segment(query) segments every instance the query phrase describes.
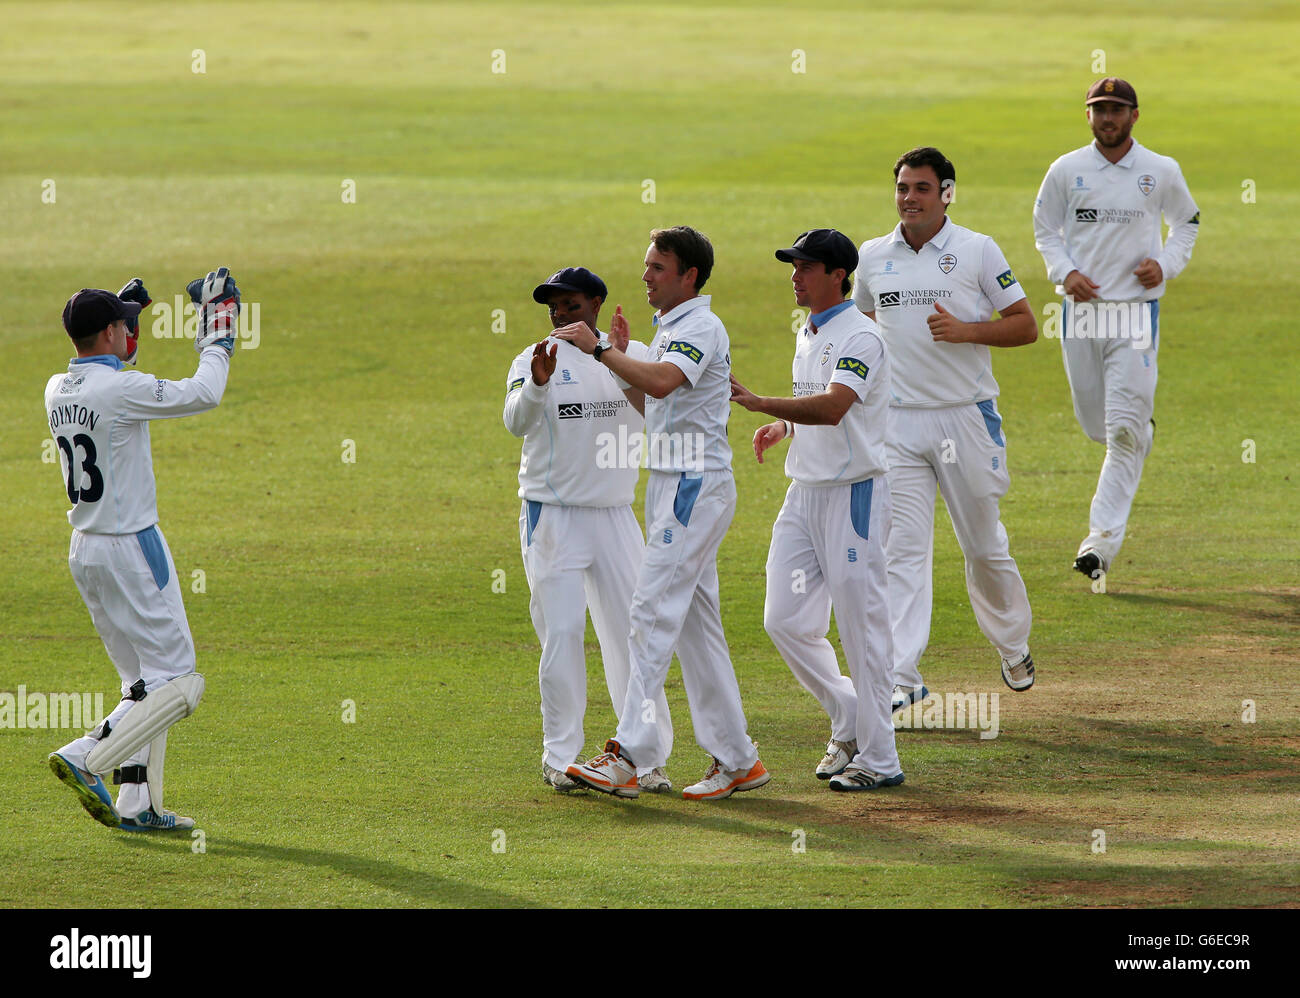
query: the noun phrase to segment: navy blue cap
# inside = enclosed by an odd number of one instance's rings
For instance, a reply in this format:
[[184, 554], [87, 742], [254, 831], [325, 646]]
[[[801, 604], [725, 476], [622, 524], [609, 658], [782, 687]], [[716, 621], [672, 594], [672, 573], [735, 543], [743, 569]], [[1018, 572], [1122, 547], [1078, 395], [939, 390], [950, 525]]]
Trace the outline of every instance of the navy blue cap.
[[558, 271], [545, 282], [534, 289], [533, 298], [538, 304], [547, 304], [549, 296], [559, 291], [577, 292], [592, 297], [606, 298], [608, 294], [606, 286], [599, 277], [587, 269], [580, 267], [574, 268], [570, 267]]
[[821, 262], [833, 269], [844, 268], [848, 274], [855, 270], [859, 259], [857, 249], [851, 240], [843, 233], [833, 229], [817, 229], [804, 232], [795, 241], [792, 247], [776, 251], [775, 255], [778, 260], [788, 263], [798, 260]]
[[96, 334], [118, 319], [130, 319], [138, 316], [143, 307], [141, 303], [125, 301], [112, 292], [100, 289], [82, 289], [71, 297], [65, 305], [62, 315], [63, 325], [69, 336], [76, 341]]

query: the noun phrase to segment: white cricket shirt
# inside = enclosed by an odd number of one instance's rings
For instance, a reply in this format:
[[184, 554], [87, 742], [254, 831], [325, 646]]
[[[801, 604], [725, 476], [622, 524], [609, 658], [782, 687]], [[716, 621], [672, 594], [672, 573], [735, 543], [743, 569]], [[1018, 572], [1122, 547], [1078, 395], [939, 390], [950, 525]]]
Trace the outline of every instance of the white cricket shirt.
[[[642, 418], [617, 386], [608, 368], [568, 342], [547, 337], [547, 345], [558, 344], [556, 369], [545, 386], [538, 386], [531, 378], [532, 345], [520, 353], [510, 365], [503, 419], [511, 434], [524, 437], [519, 473], [521, 499], [566, 506], [608, 507], [632, 504], [642, 458]], [[648, 359], [645, 344], [630, 341], [627, 353], [638, 360]]]
[[158, 523], [148, 420], [197, 414], [218, 406], [227, 382], [230, 357], [224, 349], [214, 345], [203, 350], [195, 376], [177, 381], [162, 380], [140, 371], [124, 371], [118, 357], [107, 355], [72, 359], [66, 374], [53, 375], [44, 390], [47, 421], [60, 454], [60, 468], [71, 507], [67, 516], [72, 526], [81, 531], [104, 534], [134, 534]]
[[[884, 474], [888, 469], [885, 442], [890, 380], [889, 358], [875, 324], [849, 301], [812, 317], [798, 334], [792, 369], [794, 398], [825, 393], [830, 384], [845, 384], [859, 396], [836, 426], [797, 424], [785, 463], [786, 475], [800, 485], [813, 487], [855, 483]], [[810, 324], [818, 326], [814, 334]]]
[[[1033, 214], [1036, 244], [1058, 293], [1064, 295], [1063, 280], [1076, 269], [1100, 286], [1096, 294], [1104, 301], [1152, 301], [1164, 295], [1165, 283], [1146, 289], [1132, 272], [1143, 259], [1152, 258], [1160, 264], [1165, 282], [1177, 276], [1188, 264], [1199, 228], [1199, 212], [1176, 161], [1146, 149], [1135, 141], [1121, 161], [1112, 165], [1092, 143], [1058, 158], [1049, 168], [1037, 196]], [[1161, 246], [1161, 216], [1169, 227], [1168, 240]]]
[[984, 344], [934, 342], [926, 319], [936, 313], [936, 302], [962, 322], [982, 322], [1026, 296], [999, 248], [991, 237], [975, 232], [946, 219], [938, 232], [917, 253], [905, 242], [901, 222], [891, 233], [861, 244], [852, 297], [862, 312], [873, 312], [890, 357], [891, 406], [932, 408], [976, 403], [997, 397], [998, 387], [992, 372], [990, 348]]
[[658, 316], [656, 334], [650, 344], [648, 360], [670, 362], [682, 370], [687, 380], [661, 401], [646, 395], [646, 427], [649, 468], [660, 471], [696, 473], [731, 469], [732, 453], [727, 436], [727, 425], [730, 413], [730, 375], [729, 338], [722, 322], [710, 309], [711, 296], [701, 294]]

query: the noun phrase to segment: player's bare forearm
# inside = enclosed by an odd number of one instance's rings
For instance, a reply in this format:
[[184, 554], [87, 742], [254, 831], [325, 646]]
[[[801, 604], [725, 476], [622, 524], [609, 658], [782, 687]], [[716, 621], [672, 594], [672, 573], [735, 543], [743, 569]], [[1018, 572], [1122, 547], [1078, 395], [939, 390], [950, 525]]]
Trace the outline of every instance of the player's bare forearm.
[[611, 348], [602, 352], [600, 359], [613, 373], [634, 388], [657, 399], [663, 399], [686, 381], [684, 372], [674, 364], [667, 362], [650, 362], [637, 360], [618, 350]]
[[[603, 350], [599, 359], [616, 375], [631, 386], [658, 399], [664, 398], [686, 381], [686, 375], [679, 367], [669, 362], [649, 362], [637, 360], [616, 348], [610, 347]], [[552, 330], [552, 336], [569, 342], [585, 353], [592, 354], [599, 340], [595, 333], [583, 322], [577, 322]]]
[[970, 330], [970, 338], [964, 341], [988, 346], [1007, 348], [1030, 344], [1036, 341], [1038, 334], [1037, 323], [1026, 298], [999, 312], [1000, 317], [986, 322], [967, 324]]
[[826, 392], [797, 398], [755, 396], [733, 379], [732, 401], [749, 410], [792, 422], [808, 425], [837, 425], [858, 396], [852, 389], [840, 384], [832, 384]]
[[641, 390], [632, 388], [624, 389], [624, 395], [635, 410], [644, 418], [645, 394]]
[[1037, 337], [1037, 324], [1026, 298], [1021, 300], [1001, 310], [999, 318], [983, 322], [963, 322], [936, 304], [936, 312], [927, 319], [934, 342], [957, 343], [969, 343], [997, 347], [1014, 347], [1034, 342]]

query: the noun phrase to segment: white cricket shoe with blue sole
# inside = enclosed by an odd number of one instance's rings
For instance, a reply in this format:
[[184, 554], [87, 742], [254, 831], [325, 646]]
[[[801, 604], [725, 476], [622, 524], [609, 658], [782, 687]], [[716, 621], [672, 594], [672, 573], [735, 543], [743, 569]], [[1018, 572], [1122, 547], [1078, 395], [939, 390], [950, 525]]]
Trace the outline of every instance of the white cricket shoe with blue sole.
[[148, 831], [166, 831], [187, 830], [195, 827], [195, 822], [193, 818], [182, 816], [164, 808], [161, 814], [151, 807], [133, 818], [123, 817], [120, 826], [122, 830], [135, 832]]
[[114, 806], [110, 795], [101, 777], [77, 767], [57, 752], [48, 757], [50, 767], [58, 779], [75, 792], [86, 811], [98, 822], [112, 828], [120, 828], [121, 818]]

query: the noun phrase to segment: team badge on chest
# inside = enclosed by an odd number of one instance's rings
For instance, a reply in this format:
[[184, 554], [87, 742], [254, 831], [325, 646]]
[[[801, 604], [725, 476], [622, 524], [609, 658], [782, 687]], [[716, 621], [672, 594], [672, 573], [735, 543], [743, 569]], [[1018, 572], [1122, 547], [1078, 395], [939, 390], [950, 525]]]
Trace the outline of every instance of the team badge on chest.
[[821, 357], [820, 364], [823, 366], [830, 360], [833, 344], [828, 342], [824, 349]]
[[1144, 174], [1138, 178], [1138, 185], [1139, 189], [1144, 196], [1149, 196], [1156, 186], [1156, 182], [1155, 177], [1149, 174]]
[[943, 273], [948, 274], [954, 269], [957, 264], [957, 258], [952, 253], [946, 253], [940, 257], [938, 264], [939, 267]]

